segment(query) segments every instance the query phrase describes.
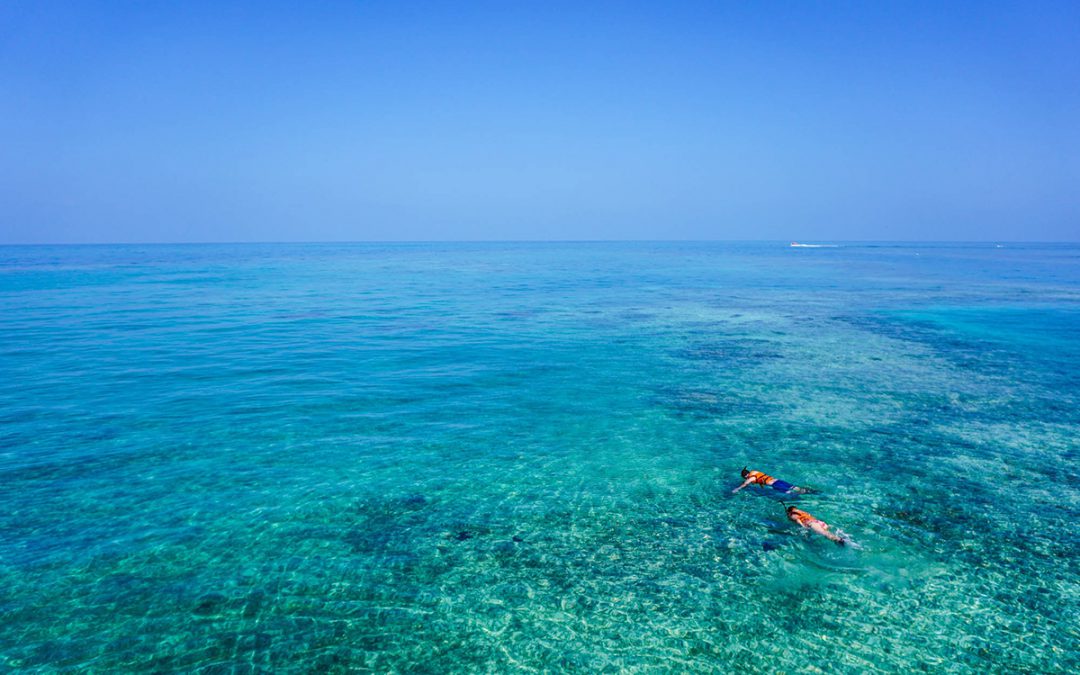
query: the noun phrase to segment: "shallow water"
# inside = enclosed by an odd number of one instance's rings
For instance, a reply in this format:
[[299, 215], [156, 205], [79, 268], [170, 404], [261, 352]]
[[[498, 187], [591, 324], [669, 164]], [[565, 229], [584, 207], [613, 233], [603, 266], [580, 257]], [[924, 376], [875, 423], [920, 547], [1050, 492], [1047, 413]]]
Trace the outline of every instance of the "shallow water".
[[[1080, 468], [1080, 245], [847, 245], [832, 249], [792, 249], [780, 244], [570, 243], [3, 247], [0, 256], [0, 669], [238, 671], [766, 670], [772, 672], [1012, 671], [1075, 672], [1080, 666]], [[775, 494], [753, 488], [731, 496], [744, 463], [818, 491], [798, 504], [848, 534], [859, 546], [844, 549], [790, 527]]]

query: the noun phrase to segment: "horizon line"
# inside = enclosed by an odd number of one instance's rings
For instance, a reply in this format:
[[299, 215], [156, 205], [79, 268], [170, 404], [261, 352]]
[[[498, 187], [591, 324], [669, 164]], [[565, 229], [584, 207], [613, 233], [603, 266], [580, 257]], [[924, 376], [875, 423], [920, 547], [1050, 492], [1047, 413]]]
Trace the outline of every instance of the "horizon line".
[[237, 245], [312, 245], [335, 244], [386, 244], [390, 245], [417, 244], [578, 244], [627, 243], [743, 243], [880, 244], [1059, 244], [1080, 244], [1080, 240], [1020, 240], [998, 239], [973, 240], [933, 239], [908, 240], [904, 239], [808, 239], [803, 240], [779, 239], [433, 239], [399, 240], [365, 239], [346, 240], [328, 239], [324, 240], [240, 240], [218, 241], [111, 241], [89, 242], [0, 242], [0, 247], [94, 246], [214, 246]]

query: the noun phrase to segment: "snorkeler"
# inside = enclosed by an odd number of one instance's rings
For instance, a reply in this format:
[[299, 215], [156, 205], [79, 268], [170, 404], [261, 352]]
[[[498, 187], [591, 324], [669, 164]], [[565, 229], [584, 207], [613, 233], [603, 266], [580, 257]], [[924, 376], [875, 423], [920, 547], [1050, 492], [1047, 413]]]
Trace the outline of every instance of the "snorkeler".
[[785, 481], [780, 480], [756, 470], [749, 470], [744, 466], [740, 473], [745, 480], [741, 485], [731, 491], [733, 495], [742, 489], [752, 484], [771, 487], [776, 490], [785, 493], [791, 494], [810, 493], [811, 489], [795, 486]]
[[789, 520], [798, 524], [803, 528], [808, 529], [825, 537], [842, 547], [848, 543], [847, 539], [831, 531], [829, 525], [808, 513], [793, 506], [785, 506], [786, 510], [786, 514]]

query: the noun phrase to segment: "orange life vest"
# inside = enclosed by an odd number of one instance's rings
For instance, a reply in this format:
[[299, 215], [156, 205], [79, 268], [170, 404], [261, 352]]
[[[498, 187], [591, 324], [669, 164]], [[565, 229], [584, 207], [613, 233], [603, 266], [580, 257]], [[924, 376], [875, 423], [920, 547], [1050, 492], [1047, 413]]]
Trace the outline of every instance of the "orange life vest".
[[748, 472], [747, 477], [753, 480], [754, 483], [758, 485], [767, 486], [770, 482], [775, 480], [774, 478], [759, 471], [753, 470]]
[[819, 520], [806, 512], [795, 508], [793, 508], [788, 512], [788, 516], [804, 527], [809, 527], [810, 524]]

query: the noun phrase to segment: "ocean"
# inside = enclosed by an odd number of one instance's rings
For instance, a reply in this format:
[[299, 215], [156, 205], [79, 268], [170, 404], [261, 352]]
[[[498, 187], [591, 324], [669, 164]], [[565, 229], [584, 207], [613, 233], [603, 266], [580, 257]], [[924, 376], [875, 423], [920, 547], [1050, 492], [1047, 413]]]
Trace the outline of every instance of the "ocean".
[[[1076, 672], [1080, 667], [1080, 244], [841, 244], [834, 248], [791, 248], [785, 243], [637, 242], [26, 246], [0, 248], [0, 670], [238, 672]], [[798, 497], [755, 486], [733, 495], [744, 465], [816, 491]], [[782, 501], [810, 512], [850, 538], [842, 548], [787, 521]]]

